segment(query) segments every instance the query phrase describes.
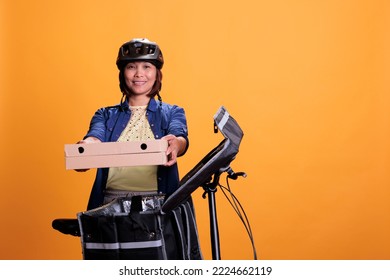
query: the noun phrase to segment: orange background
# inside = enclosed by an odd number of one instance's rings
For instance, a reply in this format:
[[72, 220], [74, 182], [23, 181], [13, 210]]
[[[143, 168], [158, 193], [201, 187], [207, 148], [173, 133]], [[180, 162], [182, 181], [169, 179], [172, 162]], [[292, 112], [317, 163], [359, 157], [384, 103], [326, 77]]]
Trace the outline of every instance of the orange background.
[[[82, 259], [79, 238], [61, 234], [51, 228], [51, 221], [56, 218], [75, 217], [76, 213], [85, 209], [95, 171], [80, 173], [65, 170], [63, 144], [78, 142], [86, 132], [93, 113], [100, 107], [119, 103], [120, 95], [115, 61], [119, 45], [133, 37], [146, 37], [159, 43], [164, 53], [165, 60], [162, 96], [165, 102], [178, 104], [186, 109], [191, 142], [189, 151], [179, 162], [182, 176], [222, 139], [222, 135], [213, 133], [212, 117], [220, 106], [224, 105], [241, 126], [245, 134], [237, 158], [231, 163], [234, 171], [245, 171], [249, 177], [231, 182], [231, 188], [242, 204], [251, 223], [259, 259], [390, 259], [390, 253], [390, 82], [390, 5], [388, 1], [338, 0], [322, 1], [294, 0], [258, 1], [184, 1], [180, 0], [150, 1], [101, 1], [1, 0], [1, 122], [1, 200], [0, 259]], [[222, 259], [253, 259], [253, 254], [245, 229], [219, 190], [217, 200]], [[200, 237], [205, 259], [211, 259], [207, 200], [201, 198], [203, 191], [200, 187], [194, 193]]]

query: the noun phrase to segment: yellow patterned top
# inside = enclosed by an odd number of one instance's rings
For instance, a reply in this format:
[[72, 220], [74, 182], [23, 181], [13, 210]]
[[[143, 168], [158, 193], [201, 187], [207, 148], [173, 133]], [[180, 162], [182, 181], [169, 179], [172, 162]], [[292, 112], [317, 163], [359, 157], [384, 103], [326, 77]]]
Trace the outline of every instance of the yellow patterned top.
[[[131, 167], [114, 167], [110, 168], [106, 188], [112, 190], [135, 191], [157, 191], [157, 166], [133, 166]], [[119, 141], [139, 141], [155, 139], [149, 124], [146, 113], [147, 109], [147, 106], [130, 106], [131, 113], [131, 117], [126, 127], [122, 132], [118, 140]]]

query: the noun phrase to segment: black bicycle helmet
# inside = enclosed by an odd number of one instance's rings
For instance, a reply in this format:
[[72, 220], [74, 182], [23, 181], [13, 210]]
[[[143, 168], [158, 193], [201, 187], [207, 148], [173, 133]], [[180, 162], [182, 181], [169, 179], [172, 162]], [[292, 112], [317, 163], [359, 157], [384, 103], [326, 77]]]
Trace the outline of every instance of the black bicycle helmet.
[[158, 45], [154, 42], [152, 42], [145, 38], [139, 39], [137, 38], [125, 43], [120, 47], [117, 59], [116, 64], [119, 70], [123, 69], [126, 64], [132, 61], [147, 61], [153, 64], [159, 69], [161, 69], [164, 63], [163, 55]]

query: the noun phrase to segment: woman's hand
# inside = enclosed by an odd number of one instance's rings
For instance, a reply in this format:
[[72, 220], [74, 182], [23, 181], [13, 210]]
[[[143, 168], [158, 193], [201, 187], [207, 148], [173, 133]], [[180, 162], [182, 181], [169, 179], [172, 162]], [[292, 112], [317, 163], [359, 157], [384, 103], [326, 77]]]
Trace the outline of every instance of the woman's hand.
[[82, 144], [97, 143], [101, 143], [101, 142], [98, 138], [94, 137], [88, 137], [83, 140], [78, 141], [77, 144]]
[[168, 162], [164, 164], [166, 165], [164, 166], [171, 166], [177, 162], [177, 157], [181, 155], [185, 150], [187, 143], [185, 138], [180, 136], [178, 137], [175, 136], [170, 134], [165, 136], [160, 139], [169, 141], [168, 142], [168, 147], [166, 153], [168, 158]]
[[[97, 143], [101, 143], [101, 142], [98, 138], [94, 137], [89, 137], [83, 140], [78, 141], [77, 144], [82, 144]], [[89, 170], [90, 169], [75, 169], [75, 171], [80, 172], [85, 172]]]

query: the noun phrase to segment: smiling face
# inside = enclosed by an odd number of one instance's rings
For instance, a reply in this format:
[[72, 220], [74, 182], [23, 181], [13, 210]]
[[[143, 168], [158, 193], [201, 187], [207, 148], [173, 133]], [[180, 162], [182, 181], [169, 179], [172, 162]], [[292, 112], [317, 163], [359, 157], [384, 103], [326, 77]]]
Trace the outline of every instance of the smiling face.
[[131, 93], [136, 96], [147, 96], [151, 91], [156, 80], [157, 72], [156, 67], [152, 64], [148, 62], [144, 61], [138, 61], [134, 62], [131, 62], [126, 65], [124, 69], [124, 77], [126, 85]]

